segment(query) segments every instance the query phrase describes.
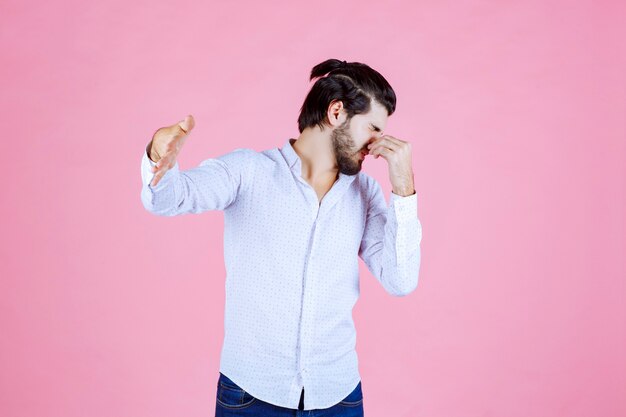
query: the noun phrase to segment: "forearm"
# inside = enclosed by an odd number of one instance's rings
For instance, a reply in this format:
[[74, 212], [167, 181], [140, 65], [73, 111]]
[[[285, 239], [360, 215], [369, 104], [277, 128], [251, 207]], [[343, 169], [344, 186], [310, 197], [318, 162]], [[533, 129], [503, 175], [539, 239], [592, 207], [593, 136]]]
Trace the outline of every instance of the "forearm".
[[420, 263], [421, 224], [417, 216], [417, 197], [414, 193], [403, 197], [394, 193], [391, 195], [392, 200], [387, 218], [384, 235], [383, 258], [381, 270], [381, 282], [389, 293], [400, 296], [409, 294], [417, 287]]
[[203, 160], [198, 166], [185, 170], [179, 170], [178, 162], [163, 175], [156, 186], [150, 185], [154, 176], [151, 169], [156, 163], [148, 157], [149, 147], [146, 147], [142, 159], [141, 166], [142, 182], [141, 199], [146, 210], [158, 215], [171, 216], [192, 213], [196, 214], [209, 210], [223, 210], [229, 207], [235, 200], [238, 193], [245, 189], [245, 185], [248, 181], [241, 179], [246, 175], [253, 177], [255, 172], [254, 165], [257, 151], [247, 148], [239, 148], [218, 157]]
[[404, 296], [413, 291], [417, 286], [420, 261], [421, 224], [417, 216], [417, 197], [416, 193], [406, 196], [401, 196], [392, 192], [390, 204], [388, 206], [377, 183], [372, 199], [369, 203], [368, 217], [359, 253], [371, 272], [389, 294], [396, 296]]

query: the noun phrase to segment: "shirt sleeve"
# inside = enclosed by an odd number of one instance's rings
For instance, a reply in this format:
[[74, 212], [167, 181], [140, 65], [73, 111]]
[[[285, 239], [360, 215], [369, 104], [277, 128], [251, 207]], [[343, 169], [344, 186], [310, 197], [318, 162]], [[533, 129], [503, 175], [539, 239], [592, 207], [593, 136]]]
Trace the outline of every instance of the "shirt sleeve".
[[220, 156], [204, 160], [196, 167], [186, 170], [180, 170], [178, 162], [166, 172], [156, 186], [150, 185], [154, 175], [149, 168], [157, 164], [149, 158], [146, 148], [143, 153], [141, 164], [141, 175], [142, 179], [141, 200], [145, 209], [155, 215], [172, 216], [192, 213], [196, 214], [209, 210], [224, 210], [234, 203], [245, 185], [249, 176], [253, 174], [253, 164], [256, 151], [248, 148], [239, 148]]
[[404, 296], [409, 294], [417, 287], [421, 258], [420, 246], [422, 237], [422, 228], [417, 212], [417, 193], [407, 196], [400, 196], [391, 192], [389, 207], [387, 206], [381, 186], [377, 181], [373, 181], [374, 185], [374, 190], [369, 202], [365, 229], [359, 251], [359, 255], [366, 264], [369, 270], [381, 284], [388, 293], [395, 296]]

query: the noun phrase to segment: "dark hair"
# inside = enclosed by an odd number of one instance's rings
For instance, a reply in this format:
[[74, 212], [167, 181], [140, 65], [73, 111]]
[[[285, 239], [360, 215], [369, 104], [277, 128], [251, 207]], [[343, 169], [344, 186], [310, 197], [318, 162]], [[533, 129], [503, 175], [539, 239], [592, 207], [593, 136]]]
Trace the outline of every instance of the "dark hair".
[[301, 134], [305, 128], [317, 125], [322, 129], [326, 118], [328, 107], [333, 100], [341, 100], [348, 115], [348, 120], [354, 115], [369, 112], [373, 99], [382, 104], [387, 110], [389, 117], [395, 111], [396, 101], [396, 95], [389, 83], [380, 73], [363, 63], [342, 61], [337, 59], [329, 59], [311, 68], [310, 80], [328, 74], [328, 75], [317, 80], [307, 95], [301, 108], [298, 120], [298, 127]]

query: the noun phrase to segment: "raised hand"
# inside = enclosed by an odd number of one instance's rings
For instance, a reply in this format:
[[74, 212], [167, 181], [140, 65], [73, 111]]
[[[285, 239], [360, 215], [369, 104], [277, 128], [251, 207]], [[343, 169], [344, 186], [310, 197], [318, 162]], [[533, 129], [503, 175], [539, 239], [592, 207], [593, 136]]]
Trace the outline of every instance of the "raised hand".
[[387, 161], [389, 170], [389, 175], [392, 186], [392, 190], [396, 195], [405, 196], [411, 195], [415, 193], [413, 176], [412, 161], [411, 155], [412, 151], [411, 147], [411, 143], [394, 137], [390, 135], [383, 135], [377, 138], [368, 145], [369, 153], [377, 158], [381, 156]]
[[174, 166], [178, 155], [189, 133], [196, 124], [192, 115], [188, 115], [184, 119], [173, 125], [160, 128], [155, 132], [149, 145], [149, 158], [157, 164], [150, 169], [155, 174], [150, 184], [152, 186], [156, 186], [166, 172]]

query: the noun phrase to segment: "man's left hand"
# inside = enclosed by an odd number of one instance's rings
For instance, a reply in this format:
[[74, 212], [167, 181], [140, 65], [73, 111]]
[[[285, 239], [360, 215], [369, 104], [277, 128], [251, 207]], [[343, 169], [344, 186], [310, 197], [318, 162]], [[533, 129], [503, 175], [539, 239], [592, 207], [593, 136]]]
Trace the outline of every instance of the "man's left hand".
[[389, 170], [389, 175], [392, 186], [392, 192], [397, 195], [402, 196], [407, 196], [415, 193], [413, 177], [411, 143], [399, 139], [389, 135], [383, 135], [373, 141], [368, 145], [369, 154], [377, 158], [381, 156], [387, 161]]

